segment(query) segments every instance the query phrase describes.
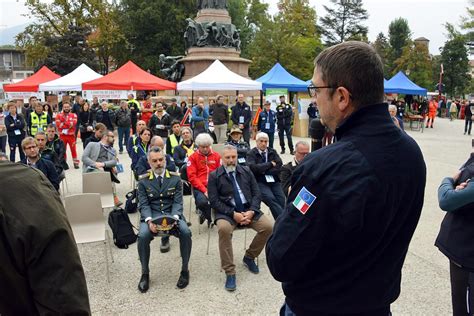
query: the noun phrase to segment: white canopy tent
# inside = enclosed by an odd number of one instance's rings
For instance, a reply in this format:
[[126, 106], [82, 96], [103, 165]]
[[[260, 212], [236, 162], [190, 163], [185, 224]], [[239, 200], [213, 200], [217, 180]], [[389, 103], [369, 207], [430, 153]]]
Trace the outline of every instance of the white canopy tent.
[[39, 91], [82, 91], [82, 83], [86, 82], [102, 77], [102, 76], [94, 71], [85, 64], [82, 64], [70, 73], [64, 76], [59, 78], [39, 85]]
[[186, 91], [202, 91], [225, 90], [262, 90], [262, 83], [248, 79], [237, 74], [228, 69], [223, 63], [216, 59], [207, 69], [198, 75], [190, 79], [177, 83], [177, 90]]

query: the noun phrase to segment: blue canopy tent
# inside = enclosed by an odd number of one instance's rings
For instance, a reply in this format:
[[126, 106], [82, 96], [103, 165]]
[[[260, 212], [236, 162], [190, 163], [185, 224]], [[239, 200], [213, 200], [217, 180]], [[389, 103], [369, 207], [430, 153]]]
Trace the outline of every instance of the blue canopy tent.
[[422, 95], [427, 96], [427, 89], [420, 87], [411, 81], [404, 73], [400, 71], [388, 81], [384, 82], [384, 89], [385, 93], [394, 93], [414, 95]]
[[290, 74], [289, 72], [278, 63], [276, 63], [267, 73], [255, 80], [262, 83], [262, 90], [264, 91], [267, 89], [277, 88], [288, 89], [288, 91], [297, 92], [303, 91], [307, 91], [308, 84], [306, 82], [299, 79]]

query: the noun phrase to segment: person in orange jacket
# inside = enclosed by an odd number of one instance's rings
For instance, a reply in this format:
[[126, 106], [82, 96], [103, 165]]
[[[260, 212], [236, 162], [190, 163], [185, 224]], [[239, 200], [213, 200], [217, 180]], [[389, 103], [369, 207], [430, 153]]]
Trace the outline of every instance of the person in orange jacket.
[[209, 174], [221, 165], [220, 161], [221, 159], [219, 153], [212, 151], [211, 146], [213, 143], [212, 137], [206, 133], [201, 133], [196, 137], [195, 142], [198, 149], [188, 158], [187, 167], [187, 176], [193, 188], [193, 192], [196, 204], [196, 208], [200, 210], [200, 225], [207, 219], [209, 227], [212, 221], [211, 214], [211, 208], [209, 202], [207, 187]]
[[[64, 142], [66, 149], [69, 144], [69, 146], [73, 160], [74, 168], [77, 169], [79, 168], [79, 161], [77, 157], [75, 132], [77, 124], [77, 115], [71, 112], [71, 105], [65, 101], [63, 104], [63, 111], [56, 116], [55, 121], [56, 126], [61, 140]], [[66, 159], [66, 150], [65, 152], [65, 161]]]
[[428, 108], [428, 118], [426, 126], [426, 128], [430, 127], [433, 128], [434, 120], [436, 116], [438, 107], [438, 102], [434, 98], [430, 100]]

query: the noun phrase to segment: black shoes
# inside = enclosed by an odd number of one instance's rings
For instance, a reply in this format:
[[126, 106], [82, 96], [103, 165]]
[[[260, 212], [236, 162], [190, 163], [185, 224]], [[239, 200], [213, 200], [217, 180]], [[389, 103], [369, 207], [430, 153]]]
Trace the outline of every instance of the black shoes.
[[295, 154], [294, 150], [291, 150], [290, 153], [290, 155], [294, 155]]
[[149, 288], [149, 274], [142, 274], [140, 281], [138, 285], [138, 288], [141, 293], [146, 293]]
[[283, 148], [280, 153], [281, 154], [285, 154], [285, 150]]
[[170, 246], [169, 237], [162, 237], [161, 241], [160, 250], [161, 253], [165, 253], [169, 251], [170, 250]]
[[184, 289], [189, 283], [189, 271], [181, 271], [179, 279], [177, 283], [177, 287], [180, 289]]

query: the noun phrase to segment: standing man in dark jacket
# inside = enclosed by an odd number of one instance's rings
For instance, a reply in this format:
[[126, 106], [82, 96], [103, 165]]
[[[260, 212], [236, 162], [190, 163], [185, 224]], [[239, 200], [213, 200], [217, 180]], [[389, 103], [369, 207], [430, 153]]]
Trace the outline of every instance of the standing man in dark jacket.
[[119, 154], [123, 154], [123, 146], [126, 146], [130, 136], [131, 118], [131, 113], [129, 109], [126, 101], [120, 101], [120, 108], [116, 112], [115, 117], [116, 121], [115, 122], [118, 128], [119, 146]]
[[283, 192], [287, 199], [289, 192], [291, 188], [291, 178], [294, 171], [297, 167], [309, 153], [310, 147], [308, 143], [304, 141], [300, 141], [295, 144], [295, 152], [294, 159], [286, 164], [282, 166], [280, 174], [280, 179]]
[[101, 110], [98, 111], [96, 117], [97, 123], [101, 123], [105, 125], [109, 131], [114, 131], [115, 117], [115, 112], [114, 112], [108, 108], [108, 103], [104, 100], [101, 104]]
[[[59, 196], [48, 183], [43, 174], [38, 171], [20, 164], [14, 164], [4, 161], [0, 161], [0, 187], [3, 191], [0, 212], [0, 260], [2, 264], [0, 271], [0, 315], [91, 315], [89, 303], [86, 280], [72, 231]], [[18, 198], [18, 192], [21, 192], [21, 198]]]
[[271, 110], [271, 102], [267, 100], [264, 105], [264, 110], [260, 113], [257, 126], [259, 132], [263, 132], [267, 134], [269, 138], [269, 147], [273, 149], [274, 138], [276, 123], [276, 115], [275, 111]]
[[221, 265], [226, 274], [225, 290], [232, 291], [236, 290], [235, 269], [235, 265], [233, 261], [232, 236], [234, 229], [248, 227], [254, 229], [257, 233], [246, 252], [243, 262], [252, 273], [259, 274], [259, 269], [254, 260], [261, 252], [272, 231], [272, 225], [269, 219], [260, 211], [260, 194], [258, 186], [254, 176], [248, 167], [240, 166], [237, 161], [237, 149], [229, 144], [224, 147], [222, 158], [223, 164], [209, 175], [208, 188], [209, 198], [211, 207], [216, 211], [215, 221], [218, 228], [219, 242], [219, 250], [221, 261]]
[[281, 154], [285, 154], [285, 142], [284, 137], [286, 133], [288, 142], [288, 146], [290, 150], [290, 154], [293, 155], [294, 151], [292, 139], [293, 115], [293, 110], [291, 104], [287, 104], [285, 101], [285, 96], [281, 95], [280, 98], [280, 105], [278, 105], [276, 109], [278, 126], [278, 133], [280, 142], [281, 150]]
[[212, 118], [214, 125], [214, 131], [217, 139], [217, 143], [221, 144], [226, 141], [226, 135], [229, 119], [228, 106], [223, 103], [224, 98], [222, 95], [218, 95], [216, 99], [216, 103], [210, 106], [210, 111], [212, 114]]
[[250, 106], [244, 101], [244, 95], [239, 93], [237, 102], [231, 109], [232, 113], [231, 115], [231, 119], [234, 125], [238, 126], [243, 132], [243, 137], [245, 142], [250, 143], [250, 125], [252, 117], [252, 110]]
[[256, 136], [256, 147], [249, 151], [247, 155], [247, 163], [254, 174], [258, 184], [262, 197], [262, 201], [269, 207], [273, 217], [276, 220], [283, 210], [285, 203], [285, 198], [280, 183], [279, 175], [282, 165], [282, 161], [277, 152], [273, 149], [268, 147], [268, 135], [260, 131]]
[[8, 108], [9, 114], [5, 118], [5, 124], [7, 131], [8, 138], [8, 142], [10, 147], [10, 161], [15, 162], [15, 158], [16, 148], [18, 148], [21, 161], [25, 158], [23, 151], [21, 147], [21, 142], [25, 137], [25, 127], [26, 123], [24, 118], [22, 114], [18, 114], [16, 106], [14, 102], [8, 102]]
[[179, 121], [180, 123], [184, 116], [184, 115], [181, 108], [177, 105], [177, 101], [175, 97], [171, 98], [171, 104], [166, 108], [166, 112], [167, 112], [170, 118], [170, 122], [172, 122], [175, 120]]
[[267, 244], [266, 250], [268, 267], [274, 278], [281, 282], [286, 296], [284, 311], [288, 315], [344, 315], [385, 316], [390, 314], [390, 306], [400, 294], [401, 271], [411, 238], [417, 225], [423, 204], [426, 176], [426, 167], [419, 147], [413, 139], [394, 125], [387, 110], [387, 104], [383, 103], [384, 95], [383, 65], [375, 50], [364, 42], [348, 41], [326, 49], [316, 58], [314, 74], [309, 88], [311, 97], [316, 99], [321, 117], [325, 124], [336, 135], [337, 143], [318, 150], [307, 156], [294, 172], [286, 208], [275, 224], [273, 234]]
[[465, 110], [465, 123], [464, 134], [465, 136], [467, 132], [469, 136], [470, 134], [471, 136], [472, 121], [472, 117], [474, 110], [474, 102], [470, 102], [466, 105]]
[[132, 133], [135, 134], [136, 134], [136, 126], [138, 119], [138, 115], [140, 112], [140, 104], [135, 98], [133, 94], [129, 94], [128, 97], [128, 101], [127, 101], [131, 114], [131, 119]]

